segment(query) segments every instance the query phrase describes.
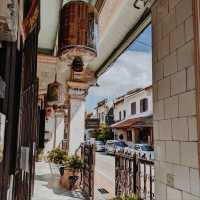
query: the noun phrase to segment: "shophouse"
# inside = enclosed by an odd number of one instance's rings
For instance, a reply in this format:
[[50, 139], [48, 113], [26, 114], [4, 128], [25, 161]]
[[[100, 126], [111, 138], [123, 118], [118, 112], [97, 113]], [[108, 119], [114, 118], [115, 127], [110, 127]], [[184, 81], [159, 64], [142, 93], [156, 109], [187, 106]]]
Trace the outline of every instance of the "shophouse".
[[152, 120], [153, 116], [152, 97], [152, 86], [148, 86], [150, 87], [134, 89], [128, 92], [125, 95], [118, 98], [114, 101], [114, 118], [116, 123], [112, 125], [111, 126], [114, 132], [115, 138], [118, 139], [120, 135], [123, 135], [124, 140], [128, 142], [129, 143], [149, 143], [147, 144], [153, 145], [153, 129]]

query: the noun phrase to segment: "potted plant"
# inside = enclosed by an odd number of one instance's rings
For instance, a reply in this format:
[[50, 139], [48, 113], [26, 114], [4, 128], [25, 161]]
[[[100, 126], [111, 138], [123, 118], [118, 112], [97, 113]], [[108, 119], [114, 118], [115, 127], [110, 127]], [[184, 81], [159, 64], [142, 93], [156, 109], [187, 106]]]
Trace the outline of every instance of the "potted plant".
[[53, 173], [58, 170], [59, 170], [61, 176], [64, 172], [63, 166], [68, 157], [67, 158], [67, 153], [63, 150], [59, 148], [56, 148], [52, 150], [53, 151], [48, 152], [47, 160], [49, 161], [50, 167], [51, 172]]
[[123, 195], [122, 196], [111, 199], [112, 200], [144, 200], [142, 198], [135, 194], [131, 194], [127, 196]]
[[64, 163], [67, 159], [67, 153], [63, 150], [59, 148], [56, 148], [52, 150], [53, 151], [48, 152], [48, 154], [47, 158], [49, 162], [59, 165], [63, 165]]
[[64, 173], [61, 177], [61, 178], [60, 182], [62, 186], [69, 190], [76, 189], [79, 187], [80, 183], [81, 170], [84, 166], [84, 164], [80, 157], [76, 156], [69, 156], [65, 162], [64, 165]]

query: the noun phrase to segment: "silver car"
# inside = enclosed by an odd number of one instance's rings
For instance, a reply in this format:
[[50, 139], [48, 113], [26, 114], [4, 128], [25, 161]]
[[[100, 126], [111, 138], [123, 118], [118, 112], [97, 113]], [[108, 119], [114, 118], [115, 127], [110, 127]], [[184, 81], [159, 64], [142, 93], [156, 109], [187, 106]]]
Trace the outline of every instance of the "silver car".
[[96, 151], [99, 152], [104, 152], [105, 150], [105, 145], [103, 141], [96, 141]]
[[105, 149], [107, 154], [109, 154], [113, 155], [117, 152], [123, 151], [125, 147], [126, 148], [128, 146], [124, 141], [118, 140], [109, 140], [106, 142]]
[[146, 158], [150, 160], [153, 160], [154, 158], [154, 149], [152, 148], [153, 147], [147, 144], [132, 144], [130, 145], [129, 146], [129, 147], [125, 149], [126, 152], [130, 154], [131, 154], [135, 153], [140, 155], [140, 157], [142, 157]]

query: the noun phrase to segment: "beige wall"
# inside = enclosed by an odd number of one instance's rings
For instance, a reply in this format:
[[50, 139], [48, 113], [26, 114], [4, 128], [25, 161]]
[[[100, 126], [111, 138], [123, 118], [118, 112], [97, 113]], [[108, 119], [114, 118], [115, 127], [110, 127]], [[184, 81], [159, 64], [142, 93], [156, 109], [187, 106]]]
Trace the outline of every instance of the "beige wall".
[[197, 121], [195, 76], [194, 51], [194, 42], [193, 19], [192, 0], [157, 0], [152, 9], [153, 41], [153, 71], [154, 113], [154, 129], [156, 160], [156, 200], [195, 200], [200, 199], [200, 181], [199, 176], [198, 153]]

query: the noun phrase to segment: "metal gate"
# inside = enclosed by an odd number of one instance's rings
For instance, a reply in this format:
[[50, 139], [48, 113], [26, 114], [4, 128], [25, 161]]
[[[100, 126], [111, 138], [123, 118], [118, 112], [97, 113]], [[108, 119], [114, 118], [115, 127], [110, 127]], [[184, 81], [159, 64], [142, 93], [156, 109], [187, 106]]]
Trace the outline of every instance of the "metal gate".
[[123, 194], [124, 195], [128, 195], [132, 193], [138, 194], [139, 196], [145, 200], [155, 200], [155, 196], [154, 191], [155, 191], [154, 184], [155, 180], [154, 169], [154, 162], [145, 158], [142, 158], [135, 154], [131, 155], [130, 155], [123, 153], [117, 153], [115, 156], [115, 192], [117, 197], [118, 197]]
[[95, 145], [91, 144], [82, 144], [81, 149], [81, 153], [84, 163], [84, 167], [82, 171], [82, 189], [84, 196], [88, 199], [94, 200], [94, 179], [95, 161]]

